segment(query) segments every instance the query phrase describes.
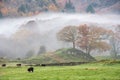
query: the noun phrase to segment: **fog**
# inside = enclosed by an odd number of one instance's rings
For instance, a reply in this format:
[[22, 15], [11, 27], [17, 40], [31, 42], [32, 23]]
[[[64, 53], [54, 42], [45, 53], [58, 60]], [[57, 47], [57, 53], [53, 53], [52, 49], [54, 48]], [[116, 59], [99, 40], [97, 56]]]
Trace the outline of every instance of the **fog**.
[[81, 24], [92, 24], [97, 25], [101, 27], [104, 27], [108, 29], [114, 29], [115, 26], [120, 25], [120, 17], [119, 15], [109, 14], [104, 15], [92, 14], [76, 14], [58, 13], [42, 13], [36, 16], [21, 18], [9, 18], [1, 19], [0, 22], [0, 56], [9, 57], [11, 58], [24, 57], [26, 53], [30, 50], [34, 50], [36, 52], [34, 52], [36, 55], [38, 51], [40, 46], [44, 45], [47, 49], [47, 51], [53, 51], [60, 48], [65, 47], [71, 46], [71, 44], [68, 44], [57, 40], [56, 37], [56, 33], [61, 29], [66, 26], [71, 25], [75, 25], [77, 26]]

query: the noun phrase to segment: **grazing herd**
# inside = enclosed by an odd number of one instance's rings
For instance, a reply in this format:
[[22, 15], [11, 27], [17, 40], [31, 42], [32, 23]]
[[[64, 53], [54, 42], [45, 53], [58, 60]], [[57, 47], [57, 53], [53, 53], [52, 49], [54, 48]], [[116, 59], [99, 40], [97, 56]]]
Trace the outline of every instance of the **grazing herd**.
[[[31, 66], [42, 66], [42, 67], [49, 66], [71, 66], [83, 64], [88, 63], [89, 62], [70, 62], [68, 63], [57, 63], [45, 64], [39, 64], [31, 65], [27, 65], [25, 66], [30, 66], [27, 70], [29, 72], [34, 72], [34, 67]], [[23, 65], [21, 64], [16, 64], [17, 67], [21, 67]], [[2, 64], [1, 67], [6, 67], [6, 64]]]
[[[29, 72], [34, 72], [34, 68], [32, 67], [30, 67], [26, 70]], [[16, 64], [17, 67], [21, 67], [23, 65], [21, 64]], [[1, 67], [6, 67], [7, 65], [6, 64], [2, 64]]]

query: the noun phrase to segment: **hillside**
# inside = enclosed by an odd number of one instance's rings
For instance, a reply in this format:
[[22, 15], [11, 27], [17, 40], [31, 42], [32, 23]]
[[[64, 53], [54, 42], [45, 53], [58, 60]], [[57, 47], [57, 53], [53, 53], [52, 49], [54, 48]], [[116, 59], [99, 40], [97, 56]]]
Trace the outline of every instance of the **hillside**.
[[76, 49], [71, 48], [67, 49], [68, 48], [64, 49], [60, 49], [54, 52], [50, 52], [43, 54], [39, 55], [39, 56], [28, 59], [22, 62], [27, 63], [42, 64], [42, 63], [46, 64], [44, 63], [58, 63], [73, 62], [84, 62], [95, 61], [95, 60], [92, 56], [88, 55], [81, 51]]
[[72, 13], [70, 12], [85, 13], [115, 13], [119, 14], [120, 12], [120, 0], [0, 0], [0, 17], [10, 17], [27, 16], [31, 16], [36, 15], [42, 12], [68, 12]]

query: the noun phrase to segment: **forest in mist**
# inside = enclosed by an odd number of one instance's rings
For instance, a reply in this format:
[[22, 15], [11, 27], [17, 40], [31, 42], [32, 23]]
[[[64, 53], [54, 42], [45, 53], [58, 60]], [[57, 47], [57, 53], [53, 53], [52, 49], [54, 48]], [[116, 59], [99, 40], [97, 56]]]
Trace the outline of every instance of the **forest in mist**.
[[[120, 17], [119, 15], [111, 14], [104, 14], [106, 15], [100, 14], [80, 14], [76, 13], [72, 14], [64, 13], [42, 13], [42, 14], [35, 16], [30, 17], [14, 18], [11, 19], [11, 18], [0, 19], [0, 56], [11, 58], [16, 58], [20, 57], [24, 58], [26, 54], [30, 52], [31, 51], [36, 55], [37, 55], [41, 46], [43, 46], [46, 48], [47, 52], [51, 52], [61, 48], [67, 48], [72, 47], [72, 43], [68, 41], [69, 42], [60, 40], [57, 39], [57, 33], [65, 27], [70, 26], [78, 26], [86, 24], [87, 25], [91, 27], [98, 26], [96, 27], [101, 27], [107, 30], [112, 30], [110, 31], [116, 32], [117, 27], [120, 27]], [[99, 54], [95, 52], [97, 51], [96, 50], [91, 53], [96, 53], [96, 54], [92, 54], [95, 55], [110, 55], [110, 51], [112, 50], [108, 49], [109, 52], [104, 53], [104, 51], [99, 51]], [[111, 38], [106, 38], [106, 40], [109, 44], [110, 43], [108, 39], [110, 39]], [[77, 46], [78, 49], [83, 49], [81, 48]], [[116, 34], [119, 35], [119, 33]]]

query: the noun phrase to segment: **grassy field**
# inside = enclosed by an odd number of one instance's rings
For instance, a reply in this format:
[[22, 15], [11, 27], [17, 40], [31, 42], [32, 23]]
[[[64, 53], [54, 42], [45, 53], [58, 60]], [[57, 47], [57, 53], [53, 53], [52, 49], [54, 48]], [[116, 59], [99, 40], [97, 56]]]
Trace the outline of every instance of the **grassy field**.
[[34, 69], [35, 69], [33, 73], [28, 73], [27, 70], [28, 67], [24, 67], [26, 66], [20, 68], [16, 67], [5, 67], [7, 68], [0, 67], [0, 80], [120, 80], [120, 64], [113, 64], [109, 65], [98, 63], [90, 63], [92, 64], [87, 64], [75, 66], [59, 66], [43, 67], [34, 67]]

